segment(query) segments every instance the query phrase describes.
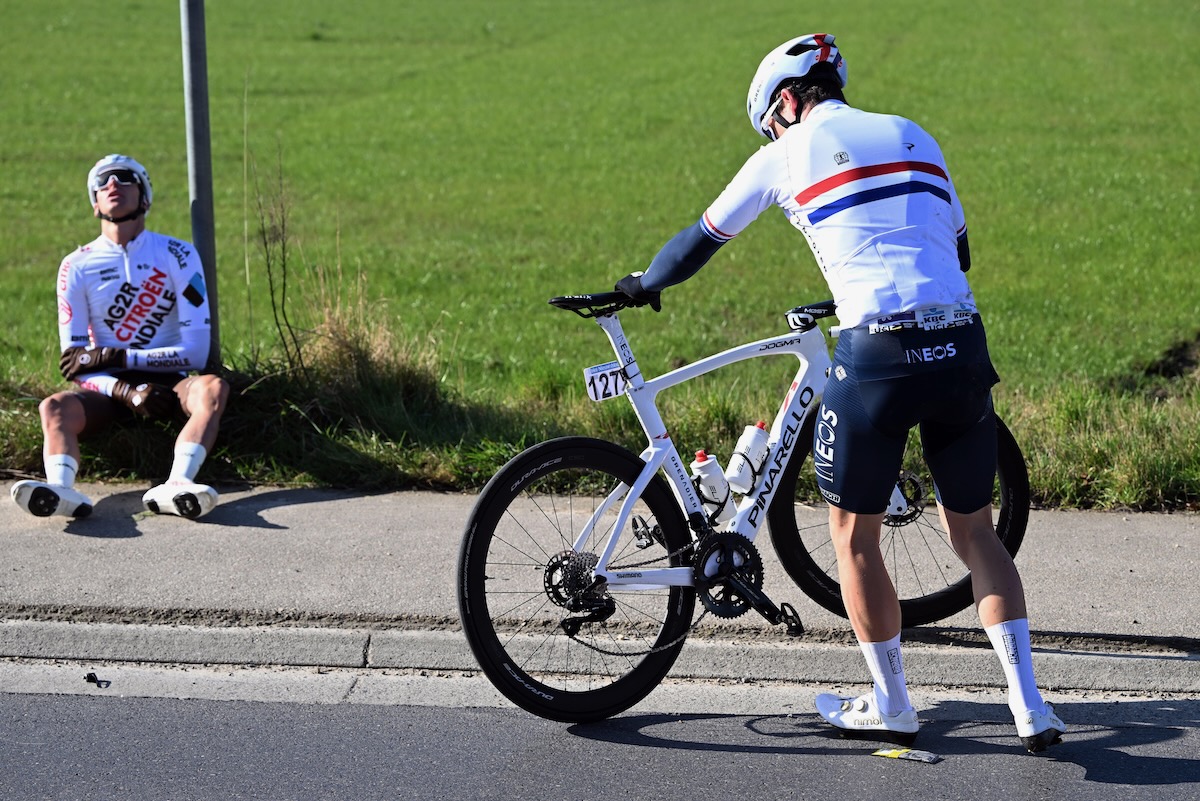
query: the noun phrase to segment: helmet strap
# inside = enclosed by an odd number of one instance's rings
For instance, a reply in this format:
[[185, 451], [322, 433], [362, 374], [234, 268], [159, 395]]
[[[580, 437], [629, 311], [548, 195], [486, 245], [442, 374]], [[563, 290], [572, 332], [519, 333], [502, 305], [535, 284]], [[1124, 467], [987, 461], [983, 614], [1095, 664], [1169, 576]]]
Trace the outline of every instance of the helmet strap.
[[118, 218], [97, 211], [96, 216], [103, 220], [114, 223], [122, 223], [134, 220], [142, 216], [146, 213], [147, 209], [144, 203], [145, 199], [145, 192], [140, 183], [138, 184], [139, 192], [139, 201], [136, 209], [128, 214]]
[[115, 218], [101, 212], [97, 212], [97, 216], [103, 220], [115, 223], [121, 223], [133, 220], [138, 218], [145, 214], [145, 209], [140, 207], [136, 210], [119, 218]]

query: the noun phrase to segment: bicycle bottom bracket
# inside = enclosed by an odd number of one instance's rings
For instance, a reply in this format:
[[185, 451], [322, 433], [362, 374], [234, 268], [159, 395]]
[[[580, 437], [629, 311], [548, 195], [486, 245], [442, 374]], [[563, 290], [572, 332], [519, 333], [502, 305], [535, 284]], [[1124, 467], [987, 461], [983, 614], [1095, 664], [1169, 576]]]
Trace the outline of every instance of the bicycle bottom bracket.
[[545, 567], [544, 585], [548, 598], [557, 605], [565, 608], [591, 585], [593, 570], [598, 561], [597, 555], [587, 552], [581, 553], [571, 550], [564, 550], [555, 555]]
[[749, 540], [736, 533], [723, 532], [705, 535], [697, 545], [693, 571], [693, 580], [702, 604], [717, 617], [728, 618], [738, 617], [754, 607], [749, 594], [757, 595], [763, 584], [763, 563], [757, 550]]

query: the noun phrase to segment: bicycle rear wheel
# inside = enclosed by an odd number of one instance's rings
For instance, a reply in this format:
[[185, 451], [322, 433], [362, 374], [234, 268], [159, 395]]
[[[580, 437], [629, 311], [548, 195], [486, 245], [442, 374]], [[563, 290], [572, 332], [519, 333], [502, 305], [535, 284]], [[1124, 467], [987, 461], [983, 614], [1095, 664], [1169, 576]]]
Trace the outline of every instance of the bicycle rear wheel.
[[[936, 622], [951, 616], [973, 604], [970, 573], [956, 555], [938, 513], [933, 482], [922, 459], [919, 468], [901, 473], [900, 485], [909, 504], [906, 513], [888, 515], [882, 528], [881, 547], [900, 600], [904, 628]], [[828, 527], [828, 508], [823, 502], [811, 503], [807, 500], [818, 496], [810, 454], [797, 454], [781, 477], [778, 494], [767, 515], [773, 545], [784, 569], [809, 597], [831, 612], [846, 617], [837, 575], [837, 562]], [[997, 534], [1010, 554], [1015, 556], [1023, 539], [1029, 515], [1029, 484], [1025, 461], [1008, 427], [997, 417], [998, 452], [996, 484], [993, 498], [993, 517]], [[816, 415], [809, 415], [798, 442], [811, 444]]]
[[[670, 669], [681, 649], [694, 612], [695, 592], [690, 586], [631, 591], [605, 587], [591, 588], [592, 570], [615, 524], [620, 502], [598, 513], [609, 494], [632, 485], [645, 465], [640, 458], [624, 448], [597, 439], [571, 437], [548, 441], [524, 451], [501, 469], [482, 491], [466, 527], [458, 564], [458, 598], [464, 633], [484, 673], [509, 700], [533, 714], [556, 721], [583, 722], [606, 718], [630, 708], [654, 689]], [[680, 510], [662, 476], [655, 476], [635, 505], [625, 529], [621, 531], [609, 568], [684, 566], [688, 561], [690, 537]], [[596, 522], [586, 543], [577, 551], [572, 546], [592, 517]]]

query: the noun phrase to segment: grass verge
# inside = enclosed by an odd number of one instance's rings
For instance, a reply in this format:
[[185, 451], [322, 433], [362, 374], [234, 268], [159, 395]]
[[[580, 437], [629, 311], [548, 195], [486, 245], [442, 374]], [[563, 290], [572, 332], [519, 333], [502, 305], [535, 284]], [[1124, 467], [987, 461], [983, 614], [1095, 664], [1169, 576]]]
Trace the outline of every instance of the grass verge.
[[[234, 391], [217, 449], [203, 470], [208, 481], [321, 486], [387, 490], [417, 488], [465, 491], [478, 490], [503, 463], [529, 444], [557, 435], [584, 434], [617, 441], [636, 451], [644, 444], [630, 408], [619, 401], [598, 406], [576, 396], [526, 395], [501, 405], [467, 401], [450, 383], [433, 334], [399, 341], [379, 328], [357, 326], [335, 316], [304, 333], [305, 368], [304, 372], [275, 358], [226, 370]], [[1029, 467], [1034, 504], [1040, 507], [1177, 511], [1200, 509], [1200, 395], [1196, 372], [1173, 379], [1122, 384], [1068, 383], [1037, 398], [1010, 399], [1000, 410], [1022, 446]], [[168, 472], [174, 428], [137, 423], [115, 429], [85, 444], [84, 479], [135, 479], [152, 481]], [[700, 391], [664, 402], [664, 417], [675, 422], [674, 439], [727, 456], [748, 417], [723, 393]], [[8, 382], [0, 386], [0, 458], [12, 476], [41, 473], [41, 443], [35, 404], [52, 389]]]

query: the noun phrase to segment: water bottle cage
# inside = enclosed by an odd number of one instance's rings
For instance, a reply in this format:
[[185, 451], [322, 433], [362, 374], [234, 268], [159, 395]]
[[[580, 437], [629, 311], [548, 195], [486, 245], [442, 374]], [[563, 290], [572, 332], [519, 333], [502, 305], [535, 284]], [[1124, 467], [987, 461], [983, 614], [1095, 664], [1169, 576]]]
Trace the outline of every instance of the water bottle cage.
[[751, 480], [746, 494], [753, 492], [759, 480], [765, 471], [767, 459], [764, 457], [761, 464], [756, 467], [745, 451], [735, 451], [731, 460], [732, 464], [733, 458], [740, 455], [751, 471]]
[[709, 516], [714, 518], [731, 498], [732, 491], [727, 485], [724, 497], [720, 499], [714, 499], [707, 496], [704, 491], [700, 477], [694, 476], [692, 480], [693, 485], [701, 502], [706, 505], [714, 505], [717, 511]]

